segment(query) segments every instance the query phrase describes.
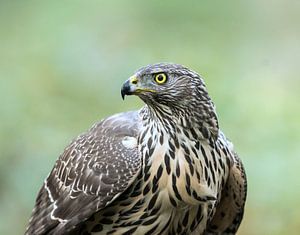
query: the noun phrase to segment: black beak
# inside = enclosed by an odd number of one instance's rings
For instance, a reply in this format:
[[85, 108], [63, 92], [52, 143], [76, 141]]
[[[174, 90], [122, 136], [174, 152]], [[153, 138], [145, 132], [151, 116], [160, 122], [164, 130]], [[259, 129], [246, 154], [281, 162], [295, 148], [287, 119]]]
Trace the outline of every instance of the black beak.
[[125, 97], [125, 95], [132, 95], [131, 86], [130, 87], [130, 82], [128, 79], [123, 85], [121, 89], [121, 94], [123, 101]]

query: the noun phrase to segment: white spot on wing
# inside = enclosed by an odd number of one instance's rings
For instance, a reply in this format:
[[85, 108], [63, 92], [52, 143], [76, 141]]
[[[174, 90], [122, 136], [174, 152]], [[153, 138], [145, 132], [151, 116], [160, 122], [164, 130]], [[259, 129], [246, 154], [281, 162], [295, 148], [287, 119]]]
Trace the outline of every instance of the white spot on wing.
[[123, 138], [122, 143], [125, 148], [131, 149], [137, 147], [137, 138], [128, 136], [127, 136]]

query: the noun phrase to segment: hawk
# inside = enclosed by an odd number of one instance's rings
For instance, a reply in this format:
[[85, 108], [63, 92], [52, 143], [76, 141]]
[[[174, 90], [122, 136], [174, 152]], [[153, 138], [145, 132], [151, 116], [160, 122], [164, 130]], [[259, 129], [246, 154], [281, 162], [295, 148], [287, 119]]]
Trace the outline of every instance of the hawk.
[[136, 95], [144, 101], [145, 106], [138, 111], [126, 112], [109, 117], [97, 123], [88, 131], [80, 135], [69, 144], [61, 155], [39, 191], [29, 224], [25, 233], [38, 235], [47, 234], [176, 234], [235, 234], [242, 220], [247, 190], [246, 175], [241, 161], [233, 148], [233, 144], [228, 140], [219, 128], [215, 107], [207, 92], [203, 79], [195, 72], [181, 65], [169, 63], [159, 63], [141, 68], [123, 84], [121, 91], [123, 99], [127, 95]]

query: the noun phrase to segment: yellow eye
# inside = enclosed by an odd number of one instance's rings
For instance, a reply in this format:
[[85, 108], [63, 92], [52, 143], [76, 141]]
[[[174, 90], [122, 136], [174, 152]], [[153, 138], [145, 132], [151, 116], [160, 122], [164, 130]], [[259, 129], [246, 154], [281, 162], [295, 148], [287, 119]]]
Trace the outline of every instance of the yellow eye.
[[167, 75], [164, 73], [158, 73], [160, 74], [156, 74], [155, 77], [155, 82], [158, 84], [162, 84], [166, 83], [167, 79]]

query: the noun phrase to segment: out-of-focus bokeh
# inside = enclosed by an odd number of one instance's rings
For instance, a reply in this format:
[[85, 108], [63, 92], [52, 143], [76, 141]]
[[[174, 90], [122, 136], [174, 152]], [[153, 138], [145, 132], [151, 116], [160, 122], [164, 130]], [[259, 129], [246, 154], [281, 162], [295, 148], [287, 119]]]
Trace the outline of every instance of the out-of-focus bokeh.
[[124, 103], [120, 96], [120, 86], [135, 70], [144, 65], [156, 62], [167, 61], [181, 63], [197, 71], [204, 76], [209, 92], [216, 104], [221, 128], [234, 143], [244, 162], [248, 174], [249, 190], [244, 220], [238, 235], [263, 234], [299, 234], [300, 228], [299, 200], [300, 196], [300, 105], [300, 81], [299, 77], [300, 59], [300, 1], [278, 0], [227, 1], [132, 1], [0, 1], [0, 196], [0, 234], [22, 234], [29, 218], [36, 195], [44, 179], [52, 168], [56, 159], [71, 139], [87, 129], [96, 121], [114, 113], [139, 108], [143, 103], [135, 97], [128, 97]]

